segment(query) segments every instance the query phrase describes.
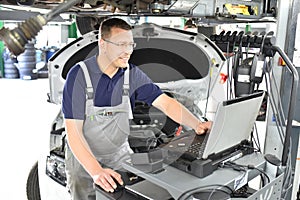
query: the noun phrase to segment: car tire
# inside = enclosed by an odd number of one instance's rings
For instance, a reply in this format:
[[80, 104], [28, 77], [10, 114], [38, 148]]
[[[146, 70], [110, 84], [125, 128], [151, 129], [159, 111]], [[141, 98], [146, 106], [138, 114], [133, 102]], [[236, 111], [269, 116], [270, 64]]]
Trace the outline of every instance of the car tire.
[[38, 162], [36, 162], [32, 168], [28, 176], [26, 187], [26, 191], [28, 200], [41, 200], [40, 193], [39, 185], [38, 170]]

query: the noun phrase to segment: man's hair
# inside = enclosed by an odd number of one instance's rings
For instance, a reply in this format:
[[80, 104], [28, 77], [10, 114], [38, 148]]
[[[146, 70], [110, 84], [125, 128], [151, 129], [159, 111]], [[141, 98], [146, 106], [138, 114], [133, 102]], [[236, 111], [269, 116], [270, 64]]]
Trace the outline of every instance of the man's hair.
[[185, 27], [188, 28], [196, 28], [196, 26], [191, 19], [187, 20], [185, 23]]
[[132, 28], [127, 22], [119, 18], [110, 18], [108, 19], [103, 21], [101, 24], [100, 28], [101, 38], [106, 38], [110, 37], [111, 32], [111, 28], [118, 28], [126, 30], [131, 30]]

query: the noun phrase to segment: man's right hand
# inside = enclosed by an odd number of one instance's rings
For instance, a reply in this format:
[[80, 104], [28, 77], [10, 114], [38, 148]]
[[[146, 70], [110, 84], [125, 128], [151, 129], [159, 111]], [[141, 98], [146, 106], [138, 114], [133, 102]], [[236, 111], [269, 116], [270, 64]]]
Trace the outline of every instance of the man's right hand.
[[212, 121], [207, 121], [205, 122], [198, 122], [198, 126], [197, 124], [195, 131], [197, 135], [200, 135], [206, 133], [210, 131], [212, 125]]
[[121, 185], [123, 185], [123, 181], [120, 174], [111, 169], [107, 168], [102, 168], [100, 172], [92, 176], [94, 182], [107, 192], [114, 192], [114, 188], [115, 190], [117, 188], [117, 184], [115, 183], [114, 179]]

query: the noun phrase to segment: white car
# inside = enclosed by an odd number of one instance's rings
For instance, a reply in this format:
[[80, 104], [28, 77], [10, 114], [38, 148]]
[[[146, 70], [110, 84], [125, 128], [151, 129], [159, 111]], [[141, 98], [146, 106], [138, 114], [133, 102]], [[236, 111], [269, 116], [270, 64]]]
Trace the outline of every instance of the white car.
[[[217, 101], [218, 95], [222, 95], [222, 88], [217, 80], [221, 69], [225, 62], [225, 58], [219, 48], [204, 35], [176, 29], [160, 27], [154, 24], [147, 23], [140, 25], [134, 26], [133, 33], [134, 39], [137, 45], [131, 57], [130, 62], [135, 64], [141, 68], [155, 83], [159, 85], [164, 92], [182, 103], [196, 115], [199, 117], [208, 109], [214, 110], [214, 101]], [[27, 195], [29, 200], [49, 199], [62, 200], [66, 200], [70, 198], [66, 187], [66, 180], [64, 159], [65, 135], [64, 121], [61, 110], [54, 120], [50, 132], [50, 142], [49, 153], [39, 160], [32, 169], [29, 175], [27, 183]], [[132, 133], [129, 138], [130, 145], [135, 152], [144, 151], [147, 149], [151, 149], [164, 142], [164, 138], [169, 138], [173, 136], [179, 125], [167, 117], [161, 112], [147, 105], [143, 102], [137, 102], [133, 111], [134, 118], [131, 122]], [[98, 31], [92, 31], [75, 40], [60, 50], [51, 57], [48, 64], [50, 85], [49, 102], [60, 105], [61, 104], [63, 87], [66, 76], [70, 68], [78, 62], [97, 53], [98, 49]], [[146, 139], [152, 138], [154, 142], [148, 145]], [[208, 95], [210, 97], [208, 105], [206, 103]]]

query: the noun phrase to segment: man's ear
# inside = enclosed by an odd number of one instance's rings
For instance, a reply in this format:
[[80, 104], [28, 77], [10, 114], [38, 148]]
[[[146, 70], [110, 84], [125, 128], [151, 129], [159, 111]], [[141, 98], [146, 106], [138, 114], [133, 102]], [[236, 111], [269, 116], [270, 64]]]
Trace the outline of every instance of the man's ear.
[[104, 45], [105, 43], [103, 39], [100, 39], [99, 42], [99, 46], [102, 48], [104, 48]]
[[99, 46], [102, 53], [105, 54], [106, 52], [106, 48], [105, 41], [102, 39], [100, 39], [99, 42]]

